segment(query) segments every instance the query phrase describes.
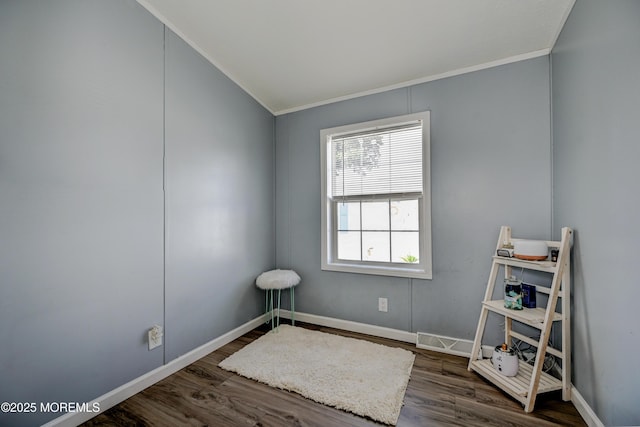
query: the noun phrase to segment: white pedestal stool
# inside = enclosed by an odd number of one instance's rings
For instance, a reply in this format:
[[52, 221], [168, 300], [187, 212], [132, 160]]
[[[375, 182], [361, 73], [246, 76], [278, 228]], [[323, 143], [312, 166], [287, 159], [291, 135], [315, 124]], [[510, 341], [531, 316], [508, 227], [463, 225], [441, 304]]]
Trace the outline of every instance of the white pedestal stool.
[[[294, 287], [301, 281], [300, 277], [294, 270], [283, 270], [277, 269], [262, 273], [257, 277], [256, 282], [257, 287], [265, 290], [266, 301], [265, 312], [271, 311], [271, 322], [272, 330], [280, 325], [280, 298], [282, 289], [290, 289], [291, 307], [291, 317], [292, 325], [295, 325]], [[277, 325], [274, 324], [274, 300], [273, 296], [274, 290], [278, 290]]]

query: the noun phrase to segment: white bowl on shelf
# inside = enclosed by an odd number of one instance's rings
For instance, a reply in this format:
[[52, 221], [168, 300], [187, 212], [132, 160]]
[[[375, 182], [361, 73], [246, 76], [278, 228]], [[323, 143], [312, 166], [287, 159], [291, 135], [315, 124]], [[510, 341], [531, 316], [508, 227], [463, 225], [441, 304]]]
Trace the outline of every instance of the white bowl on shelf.
[[548, 247], [546, 242], [537, 240], [517, 240], [513, 242], [514, 248], [514, 256], [519, 259], [534, 261], [539, 261], [547, 259], [548, 255]]

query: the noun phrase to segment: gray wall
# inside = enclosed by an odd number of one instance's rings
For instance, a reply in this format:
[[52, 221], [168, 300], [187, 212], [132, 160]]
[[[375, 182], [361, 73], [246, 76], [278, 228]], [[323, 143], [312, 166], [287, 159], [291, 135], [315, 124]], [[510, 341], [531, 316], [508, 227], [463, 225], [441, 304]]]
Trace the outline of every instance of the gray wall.
[[[296, 309], [305, 312], [410, 331], [422, 331], [469, 339], [473, 339], [500, 225], [512, 225], [515, 234], [523, 237], [547, 239], [551, 237], [551, 170], [549, 57], [535, 59], [284, 115], [276, 118], [276, 258], [278, 267], [293, 267], [303, 278], [296, 292]], [[320, 271], [320, 129], [425, 110], [431, 110], [431, 167], [432, 189], [433, 280], [406, 279]], [[377, 312], [377, 297], [389, 298], [389, 313]], [[502, 339], [493, 326], [485, 342], [495, 344]]]
[[[0, 402], [82, 402], [92, 400], [261, 314], [262, 296], [251, 283], [256, 274], [274, 264], [273, 116], [170, 33], [166, 37], [166, 103], [165, 98], [165, 27], [134, 1], [0, 1], [0, 273]], [[0, 425], [37, 425], [62, 414], [0, 415]], [[164, 324], [166, 346], [148, 351], [145, 333], [154, 323]], [[165, 170], [165, 118], [166, 122], [166, 175]]]
[[640, 346], [640, 311], [634, 308], [638, 285], [637, 274], [633, 267], [637, 262], [640, 233], [639, 211], [640, 153], [640, 2], [633, 0], [610, 2], [577, 0], [552, 54], [554, 170], [554, 224], [572, 224], [575, 229], [573, 291], [573, 335], [574, 385], [605, 425], [640, 425], [640, 371], [636, 367]]
[[167, 31], [166, 48], [166, 244], [166, 306], [167, 360], [173, 359], [255, 317], [265, 306], [254, 283], [257, 275], [274, 266], [274, 196], [273, 151], [274, 117], [264, 109], [258, 108], [255, 101], [172, 32]]

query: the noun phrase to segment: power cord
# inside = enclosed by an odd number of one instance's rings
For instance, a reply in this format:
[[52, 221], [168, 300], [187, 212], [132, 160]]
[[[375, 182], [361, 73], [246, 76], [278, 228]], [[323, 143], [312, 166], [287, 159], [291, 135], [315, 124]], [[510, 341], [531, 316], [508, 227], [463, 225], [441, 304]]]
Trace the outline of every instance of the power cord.
[[[521, 340], [512, 338], [513, 346], [512, 346], [518, 358], [522, 360], [530, 365], [534, 365], [537, 352], [537, 348]], [[547, 353], [544, 359], [542, 368], [543, 372], [550, 374], [555, 374], [555, 370], [558, 366], [557, 357]], [[551, 345], [551, 340], [549, 344]]]

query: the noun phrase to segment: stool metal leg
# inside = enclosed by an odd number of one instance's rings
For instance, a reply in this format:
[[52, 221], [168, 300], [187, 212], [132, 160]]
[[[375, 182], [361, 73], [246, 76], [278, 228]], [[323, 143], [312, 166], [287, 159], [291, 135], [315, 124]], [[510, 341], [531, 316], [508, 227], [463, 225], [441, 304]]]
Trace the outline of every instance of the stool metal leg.
[[[269, 312], [269, 290], [265, 289], [265, 314], [268, 314]], [[268, 324], [269, 322], [268, 318], [265, 322], [265, 324]]]
[[281, 289], [278, 289], [278, 300], [277, 319], [277, 324], [276, 328], [279, 328], [280, 322], [280, 312], [281, 294]]
[[295, 314], [294, 295], [294, 287], [292, 287], [290, 288], [291, 306], [291, 323], [293, 327], [295, 324]]
[[274, 308], [273, 293], [273, 289], [271, 289], [270, 292], [270, 303], [271, 319], [271, 323], [272, 331], [274, 328]]

